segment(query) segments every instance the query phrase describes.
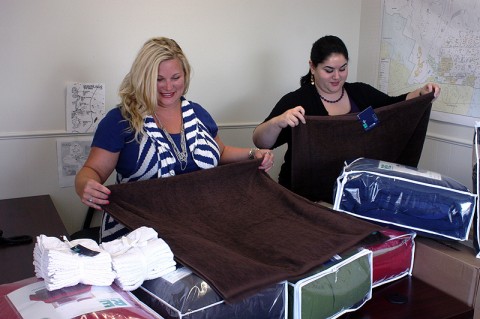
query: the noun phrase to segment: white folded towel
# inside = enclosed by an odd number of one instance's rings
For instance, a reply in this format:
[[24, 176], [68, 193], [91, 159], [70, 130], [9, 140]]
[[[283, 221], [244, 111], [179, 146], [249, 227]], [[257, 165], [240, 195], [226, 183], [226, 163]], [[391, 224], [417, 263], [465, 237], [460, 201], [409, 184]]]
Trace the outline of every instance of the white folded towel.
[[[95, 241], [88, 239], [80, 239], [69, 242], [67, 240], [63, 241], [57, 238], [39, 235], [35, 244], [33, 254], [33, 261], [36, 277], [44, 279], [46, 287], [49, 291], [62, 288], [76, 285], [79, 283], [101, 286], [110, 286], [115, 278], [115, 274], [112, 269], [111, 258], [110, 254], [99, 247]], [[98, 252], [93, 256], [84, 255], [71, 248], [76, 247], [86, 252]]]
[[76, 285], [80, 283], [101, 286], [110, 286], [114, 280], [123, 290], [133, 290], [137, 288], [146, 280], [157, 278], [175, 270], [176, 266], [174, 256], [166, 242], [158, 237], [157, 232], [151, 228], [141, 227], [129, 234], [119, 239], [99, 245], [91, 239], [80, 239], [69, 242], [68, 240], [61, 241], [60, 239], [43, 235], [38, 236], [33, 252], [35, 273], [38, 278], [44, 278], [46, 289], [53, 290]]
[[109, 242], [105, 242], [100, 245], [105, 251], [109, 252], [112, 258], [112, 267], [116, 274], [115, 283], [124, 290], [133, 290], [139, 287], [145, 280], [157, 278], [176, 269], [176, 263], [173, 258], [175, 258], [168, 245], [163, 239], [159, 238], [157, 232], [151, 228], [147, 227], [140, 227], [123, 237]]

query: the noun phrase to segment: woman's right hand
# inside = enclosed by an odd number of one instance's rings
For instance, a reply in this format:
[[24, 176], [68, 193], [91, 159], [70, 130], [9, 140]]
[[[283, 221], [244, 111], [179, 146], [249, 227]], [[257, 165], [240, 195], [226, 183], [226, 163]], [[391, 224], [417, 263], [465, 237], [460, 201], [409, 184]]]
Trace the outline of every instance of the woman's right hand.
[[293, 127], [297, 126], [301, 123], [305, 124], [306, 123], [305, 118], [305, 111], [303, 107], [301, 106], [297, 106], [293, 108], [286, 111], [282, 114], [277, 117], [277, 124], [280, 128], [284, 128], [288, 126]]
[[286, 111], [280, 115], [276, 116], [265, 122], [256, 127], [253, 134], [253, 141], [256, 146], [260, 148], [267, 149], [272, 148], [282, 130], [283, 129], [289, 126], [294, 127], [301, 123], [305, 124], [306, 123], [304, 115], [305, 115], [305, 109], [301, 106], [297, 106], [293, 108]]
[[98, 210], [101, 210], [101, 205], [105, 205], [109, 204], [108, 198], [111, 192], [107, 187], [103, 185], [113, 171], [118, 161], [119, 152], [115, 153], [96, 147], [92, 147], [86, 162], [82, 168], [80, 169], [75, 178], [75, 188], [78, 195], [83, 203]]
[[85, 184], [79, 195], [82, 202], [88, 206], [101, 211], [101, 205], [105, 205], [109, 204], [108, 198], [111, 192], [108, 188], [100, 183], [93, 179], [88, 179]]

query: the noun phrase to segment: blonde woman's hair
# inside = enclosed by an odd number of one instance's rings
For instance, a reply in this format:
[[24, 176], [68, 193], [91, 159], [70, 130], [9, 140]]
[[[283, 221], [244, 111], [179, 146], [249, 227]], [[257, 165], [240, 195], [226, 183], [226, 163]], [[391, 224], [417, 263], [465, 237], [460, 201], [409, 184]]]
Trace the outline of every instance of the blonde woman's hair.
[[120, 86], [119, 93], [121, 100], [120, 110], [124, 118], [128, 120], [130, 125], [129, 132], [135, 132], [135, 138], [138, 142], [145, 133], [143, 126], [145, 117], [153, 113], [157, 104], [157, 86], [158, 68], [161, 62], [174, 59], [178, 59], [181, 63], [183, 68], [185, 81], [185, 87], [183, 95], [187, 93], [189, 85], [191, 69], [187, 59], [179, 45], [172, 39], [161, 37], [157, 37], [149, 40], [143, 45], [133, 63], [129, 72], [125, 77]]

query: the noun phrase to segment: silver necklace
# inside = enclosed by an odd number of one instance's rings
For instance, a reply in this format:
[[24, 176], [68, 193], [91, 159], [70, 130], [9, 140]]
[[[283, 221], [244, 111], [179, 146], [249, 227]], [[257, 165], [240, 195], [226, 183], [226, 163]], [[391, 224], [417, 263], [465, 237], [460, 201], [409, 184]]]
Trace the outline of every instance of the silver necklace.
[[165, 128], [155, 112], [154, 111], [154, 115], [160, 125], [160, 128], [172, 146], [172, 147], [177, 158], [180, 162], [180, 167], [183, 172], [187, 166], [188, 160], [188, 156], [186, 146], [186, 139], [183, 124], [183, 116], [182, 118], [181, 133], [180, 131], [181, 140], [180, 144], [181, 148], [180, 152], [176, 144], [173, 140], [171, 136]]

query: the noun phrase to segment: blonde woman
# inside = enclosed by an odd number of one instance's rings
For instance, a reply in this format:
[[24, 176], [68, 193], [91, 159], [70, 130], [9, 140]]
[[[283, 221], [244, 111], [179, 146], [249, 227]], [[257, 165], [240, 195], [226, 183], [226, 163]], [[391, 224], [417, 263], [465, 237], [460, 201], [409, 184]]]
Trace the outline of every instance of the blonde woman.
[[[268, 149], [242, 148], [225, 145], [218, 134], [218, 127], [208, 112], [200, 105], [185, 98], [189, 86], [191, 69], [188, 61], [179, 45], [172, 39], [161, 37], [148, 40], [140, 50], [129, 72], [125, 77], [120, 88], [121, 104], [109, 111], [99, 124], [93, 139], [91, 151], [83, 167], [77, 174], [75, 184], [77, 193], [84, 204], [99, 210], [102, 205], [107, 205], [110, 191], [103, 184], [115, 169], [118, 183], [130, 182], [171, 176], [214, 167], [221, 164], [256, 158], [263, 158], [259, 168], [267, 171], [273, 166], [274, 156]], [[101, 229], [101, 241], [109, 241], [127, 234], [129, 230], [111, 218], [108, 214], [104, 214]]]

